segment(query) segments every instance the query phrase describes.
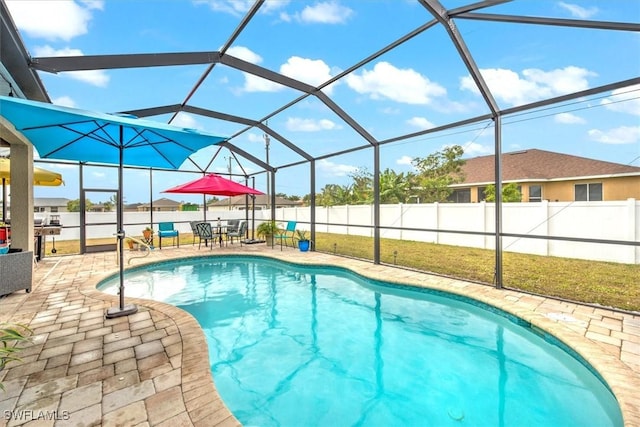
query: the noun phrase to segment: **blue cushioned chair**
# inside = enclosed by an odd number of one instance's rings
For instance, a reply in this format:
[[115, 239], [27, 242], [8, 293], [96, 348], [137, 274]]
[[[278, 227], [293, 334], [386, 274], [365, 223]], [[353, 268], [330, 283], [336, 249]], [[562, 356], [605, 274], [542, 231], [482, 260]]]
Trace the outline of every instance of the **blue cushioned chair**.
[[295, 243], [294, 239], [297, 222], [295, 221], [288, 221], [285, 229], [281, 231], [274, 235], [274, 239], [279, 239], [280, 241], [281, 251], [283, 246], [283, 244], [288, 247], [287, 240], [290, 240], [292, 244], [292, 247], [295, 247]]
[[172, 237], [172, 244], [176, 245], [175, 244], [177, 237], [177, 247], [179, 247], [179, 231], [174, 228], [174, 222], [160, 222], [159, 225], [158, 237], [159, 239], [159, 248], [162, 249], [162, 237]]

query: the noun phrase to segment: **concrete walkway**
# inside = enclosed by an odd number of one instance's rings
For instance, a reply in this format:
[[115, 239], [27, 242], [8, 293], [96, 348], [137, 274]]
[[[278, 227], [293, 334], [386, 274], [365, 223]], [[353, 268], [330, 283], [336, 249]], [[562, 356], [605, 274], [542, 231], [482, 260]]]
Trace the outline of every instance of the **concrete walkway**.
[[[0, 321], [20, 322], [29, 326], [35, 335], [21, 354], [24, 363], [10, 365], [0, 372], [6, 391], [0, 393], [0, 425], [51, 426], [101, 425], [108, 426], [240, 426], [217, 394], [210, 372], [205, 338], [198, 324], [188, 313], [163, 303], [127, 298], [126, 302], [138, 304], [139, 313], [116, 319], [104, 319], [105, 309], [117, 305], [117, 298], [95, 290], [96, 283], [117, 271], [114, 252], [88, 255], [45, 258], [35, 271], [34, 288], [30, 294], [20, 291], [0, 299]], [[323, 254], [265, 248], [265, 245], [235, 246], [199, 251], [189, 246], [178, 249], [153, 250], [148, 258], [133, 261], [133, 265], [188, 256], [209, 254], [250, 253], [270, 256], [296, 262], [340, 265], [376, 279], [392, 280], [463, 294], [491, 304], [521, 317], [569, 344], [601, 373], [614, 392], [623, 410], [625, 425], [640, 427], [640, 317], [509, 291], [499, 291], [490, 287]]]

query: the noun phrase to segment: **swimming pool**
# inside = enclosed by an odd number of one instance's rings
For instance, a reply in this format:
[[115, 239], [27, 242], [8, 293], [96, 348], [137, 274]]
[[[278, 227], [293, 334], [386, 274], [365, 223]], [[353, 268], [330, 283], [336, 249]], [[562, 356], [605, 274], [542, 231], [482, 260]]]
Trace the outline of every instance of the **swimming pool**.
[[[277, 426], [346, 425], [374, 426], [453, 425], [623, 425], [620, 410], [613, 395], [593, 371], [570, 354], [551, 336], [535, 333], [523, 321], [466, 298], [368, 280], [340, 268], [302, 266], [259, 257], [225, 256], [184, 259], [127, 271], [127, 295], [150, 298], [173, 304], [193, 314], [202, 326], [208, 341], [211, 367], [218, 391], [235, 416], [245, 425]], [[99, 289], [116, 293], [117, 279], [102, 284]]]

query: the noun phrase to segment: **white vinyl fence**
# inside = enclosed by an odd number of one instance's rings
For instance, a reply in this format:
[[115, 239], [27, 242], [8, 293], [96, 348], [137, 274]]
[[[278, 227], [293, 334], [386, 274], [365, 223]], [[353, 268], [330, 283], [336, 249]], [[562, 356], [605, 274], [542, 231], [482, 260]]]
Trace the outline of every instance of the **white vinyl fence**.
[[[625, 201], [592, 202], [503, 203], [502, 232], [532, 236], [547, 236], [632, 242], [640, 242], [640, 201], [629, 199]], [[381, 237], [489, 249], [495, 249], [495, 236], [453, 233], [445, 231], [488, 233], [495, 233], [495, 204], [482, 202], [478, 203], [458, 204], [450, 203], [381, 205], [380, 210]], [[504, 237], [502, 243], [505, 251], [623, 263], [640, 264], [640, 246], [527, 238]], [[373, 228], [360, 226], [371, 226], [373, 222], [373, 206], [335, 206], [331, 207], [316, 207], [316, 231], [352, 235], [373, 236]], [[310, 222], [310, 208], [279, 208], [276, 213], [277, 221], [294, 220], [304, 223]], [[424, 229], [440, 231], [419, 231], [406, 229]], [[309, 228], [309, 224], [301, 224], [299, 228]]]
[[[503, 233], [521, 234], [529, 236], [546, 236], [640, 242], [640, 201], [629, 199], [625, 201], [594, 202], [503, 203]], [[494, 235], [463, 234], [458, 232], [495, 233], [494, 203], [483, 203], [457, 204], [450, 203], [381, 205], [381, 237], [489, 249], [495, 249]], [[503, 237], [503, 247], [505, 251], [633, 264], [640, 264], [640, 246], [527, 238]], [[373, 206], [348, 206], [316, 207], [317, 231], [352, 235], [373, 236]], [[156, 231], [158, 222], [173, 221], [180, 233], [191, 233], [188, 221], [202, 220], [203, 212], [154, 212], [153, 219]], [[277, 208], [275, 219], [280, 222], [294, 220], [299, 222], [298, 229], [310, 229], [310, 207]], [[150, 222], [150, 213], [126, 212], [124, 218], [126, 235], [141, 236], [143, 227]], [[78, 240], [80, 235], [78, 213], [59, 213], [64, 228], [60, 236], [55, 237], [61, 240]], [[245, 219], [245, 212], [236, 210], [207, 211], [207, 221], [214, 221], [218, 216], [224, 219]], [[93, 226], [87, 228], [87, 238], [109, 237], [115, 233], [115, 225]], [[115, 223], [115, 212], [87, 214], [88, 222]], [[269, 217], [270, 211], [255, 210], [255, 226]], [[439, 231], [419, 231], [413, 229], [426, 229]]]

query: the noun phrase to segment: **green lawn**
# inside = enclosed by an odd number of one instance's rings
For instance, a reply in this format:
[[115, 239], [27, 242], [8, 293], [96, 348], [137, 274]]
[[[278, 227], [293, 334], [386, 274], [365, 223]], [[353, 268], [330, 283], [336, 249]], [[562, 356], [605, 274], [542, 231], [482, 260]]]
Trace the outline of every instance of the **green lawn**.
[[[640, 311], [640, 265], [612, 263], [504, 252], [503, 261], [503, 286], [535, 293], [633, 311]], [[390, 239], [381, 239], [381, 262], [388, 264], [393, 264], [448, 276], [491, 284], [494, 280], [495, 253], [490, 250]], [[373, 260], [373, 238], [338, 234], [316, 233], [315, 248], [320, 251]], [[79, 241], [56, 241], [56, 248], [59, 255], [79, 252]], [[180, 235], [181, 245], [189, 245], [193, 242], [191, 234]], [[94, 243], [112, 243], [115, 239], [102, 239]], [[50, 256], [51, 242], [47, 240], [46, 256]]]
[[[640, 265], [611, 263], [505, 252], [503, 258], [503, 286], [544, 295], [555, 296], [571, 300], [592, 303], [634, 311], [640, 311]], [[490, 284], [494, 282], [495, 252], [490, 250], [390, 239], [381, 239], [381, 259], [383, 263], [394, 264], [394, 250], [396, 264], [416, 269]], [[373, 238], [357, 236], [317, 233], [316, 238], [316, 250], [340, 254], [373, 260]]]

